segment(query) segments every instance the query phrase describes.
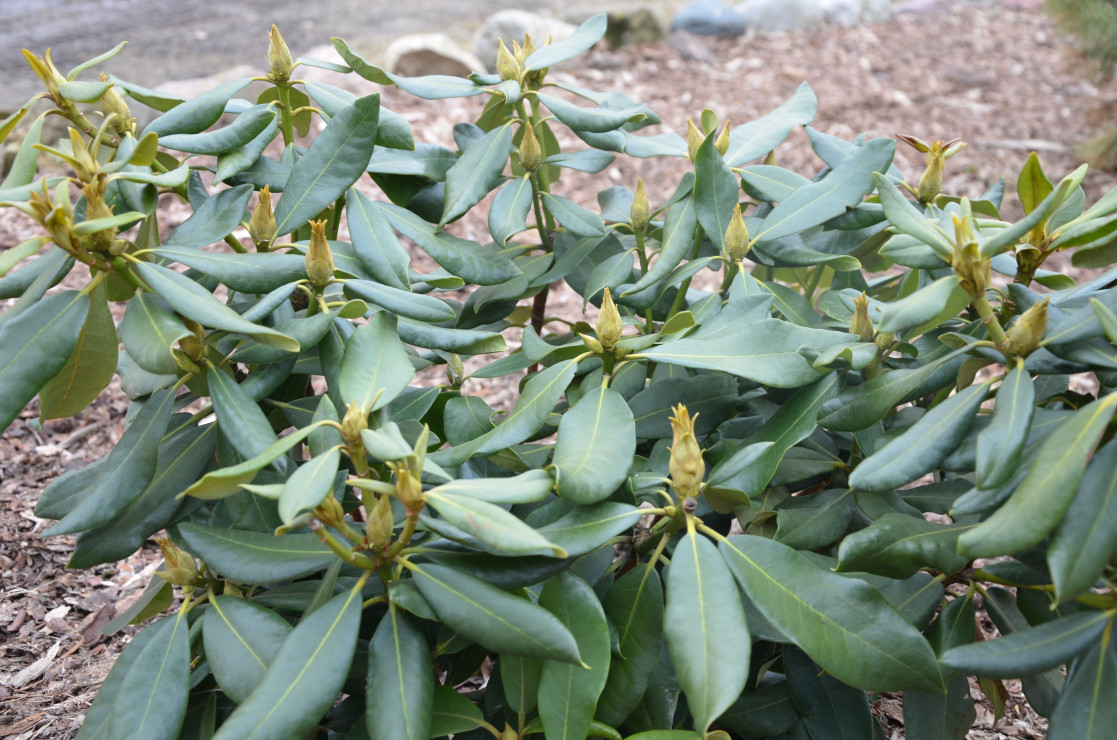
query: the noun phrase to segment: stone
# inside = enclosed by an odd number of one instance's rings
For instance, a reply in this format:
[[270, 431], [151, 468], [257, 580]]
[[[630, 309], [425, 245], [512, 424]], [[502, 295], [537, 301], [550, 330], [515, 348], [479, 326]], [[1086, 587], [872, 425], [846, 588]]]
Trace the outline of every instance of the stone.
[[801, 31], [823, 25], [851, 26], [888, 20], [893, 12], [891, 0], [743, 0], [735, 8], [745, 19], [750, 28], [765, 31]]
[[667, 34], [659, 16], [648, 8], [638, 8], [633, 10], [616, 10], [608, 12], [608, 24], [605, 37], [613, 48], [658, 42], [664, 40]]
[[537, 48], [543, 46], [549, 36], [553, 43], [565, 39], [576, 30], [575, 26], [558, 19], [522, 10], [510, 9], [497, 12], [487, 18], [475, 36], [474, 55], [491, 71], [495, 71], [498, 39], [502, 39], [511, 50], [513, 40], [522, 45], [525, 34], [530, 34]]
[[697, 35], [713, 35], [727, 37], [733, 37], [743, 35], [749, 24], [744, 16], [736, 9], [719, 0], [694, 0], [678, 11], [673, 20], [671, 27], [672, 31], [684, 31]]
[[442, 33], [409, 34], [397, 39], [390, 44], [385, 52], [384, 67], [393, 73], [408, 77], [426, 75], [447, 75], [461, 77], [466, 77], [472, 73], [485, 71], [484, 64], [475, 56], [463, 50], [448, 36]]

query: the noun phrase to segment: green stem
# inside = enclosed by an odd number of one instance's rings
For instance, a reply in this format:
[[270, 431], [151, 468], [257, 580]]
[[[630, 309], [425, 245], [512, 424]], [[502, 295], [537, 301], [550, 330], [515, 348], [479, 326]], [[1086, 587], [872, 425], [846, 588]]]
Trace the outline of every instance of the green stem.
[[124, 259], [120, 256], [112, 256], [109, 261], [115, 272], [125, 279], [131, 285], [135, 288], [141, 290], [148, 290], [147, 286], [133, 273], [130, 267]]
[[1002, 345], [1005, 341], [1007, 337], [992, 307], [983, 293], [972, 297], [972, 304], [986, 327], [990, 338], [993, 343], [998, 346]]
[[290, 99], [290, 92], [288, 83], [285, 82], [281, 83], [276, 83], [277, 95], [279, 102], [281, 128], [283, 135], [285, 147], [291, 146], [294, 141], [294, 137], [293, 118]]

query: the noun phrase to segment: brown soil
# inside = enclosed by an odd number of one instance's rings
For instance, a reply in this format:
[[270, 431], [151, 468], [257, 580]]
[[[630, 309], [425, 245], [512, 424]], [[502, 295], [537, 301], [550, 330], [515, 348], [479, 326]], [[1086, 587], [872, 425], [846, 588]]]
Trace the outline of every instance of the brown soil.
[[[977, 197], [1001, 175], [1011, 184], [1029, 150], [1038, 150], [1049, 174], [1057, 179], [1078, 165], [1073, 148], [1100, 131], [1099, 105], [1117, 102], [1117, 86], [1095, 87], [1074, 64], [1070, 46], [1031, 0], [1005, 1], [1013, 7], [979, 8], [958, 4], [938, 13], [899, 15], [889, 24], [849, 29], [827, 29], [801, 35], [776, 34], [731, 40], [696, 40], [591, 52], [579, 66], [560, 73], [597, 90], [620, 89], [634, 99], [650, 103], [670, 130], [685, 131], [685, 121], [709, 107], [738, 123], [753, 119], [786, 99], [803, 79], [811, 83], [820, 100], [816, 128], [841, 137], [911, 134], [925, 139], [962, 137], [970, 145], [947, 165], [946, 191]], [[151, 577], [159, 553], [152, 544], [125, 562], [84, 571], [65, 569], [72, 538], [42, 539], [39, 535], [49, 524], [31, 513], [42, 488], [58, 474], [104, 456], [118, 438], [127, 402], [117, 389], [109, 389], [93, 407], [71, 419], [48, 422], [41, 430], [32, 425], [37, 412], [34, 402], [0, 440], [0, 570], [4, 583], [0, 606], [0, 738], [73, 738], [101, 679], [128, 638], [131, 627], [111, 638], [101, 635], [101, 626], [138, 596]], [[384, 103], [410, 117], [419, 139], [448, 145], [451, 123], [477, 115], [475, 100], [423, 103], [389, 89]], [[1047, 723], [1029, 710], [1015, 685], [1006, 717], [995, 725], [988, 703], [981, 705], [971, 738], [1043, 738]], [[623, 161], [599, 177], [630, 187], [642, 176], [654, 205], [667, 197], [683, 168], [681, 161]], [[808, 175], [820, 166], [800, 131], [776, 151], [780, 163]], [[0, 211], [0, 244], [10, 246], [37, 232], [14, 214]], [[884, 696], [875, 704], [893, 738], [903, 738], [901, 711], [895, 697]], [[1114, 174], [1094, 171], [1084, 183], [1090, 202], [1117, 184]], [[896, 161], [911, 180], [919, 178], [921, 156], [901, 145]], [[585, 180], [568, 178], [563, 185], [576, 200], [593, 201]], [[582, 310], [573, 295], [557, 295], [551, 306], [570, 316]], [[483, 222], [461, 224], [462, 236], [471, 236]], [[1010, 197], [1007, 214], [1019, 215]]]

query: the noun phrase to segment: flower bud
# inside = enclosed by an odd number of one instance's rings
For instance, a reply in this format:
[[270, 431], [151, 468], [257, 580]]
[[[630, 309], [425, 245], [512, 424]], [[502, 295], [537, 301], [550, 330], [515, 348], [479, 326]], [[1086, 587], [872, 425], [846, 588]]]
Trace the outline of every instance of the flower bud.
[[389, 465], [395, 470], [397, 497], [409, 512], [415, 512], [421, 509], [424, 503], [421, 482], [405, 464]]
[[306, 270], [311, 283], [318, 288], [324, 287], [333, 279], [334, 271], [334, 265], [332, 255], [325, 235], [326, 219], [310, 221], [311, 231], [311, 239], [305, 258]]
[[849, 333], [857, 335], [862, 342], [870, 342], [874, 341], [875, 335], [875, 328], [868, 312], [869, 304], [869, 300], [863, 291], [859, 297], [854, 298], [854, 314], [851, 320], [849, 328]]
[[314, 514], [316, 519], [329, 526], [338, 527], [344, 523], [345, 517], [345, 513], [339, 501], [330, 493], [315, 509]]
[[[106, 116], [115, 114], [116, 118], [109, 124], [110, 128], [120, 136], [128, 134], [134, 134], [136, 130], [136, 119], [131, 115], [129, 107], [121, 95], [116, 91], [115, 87], [111, 87], [106, 90], [101, 99], [102, 109]], [[106, 74], [100, 73], [100, 81], [105, 82], [109, 80]]]
[[1025, 357], [1036, 349], [1045, 336], [1047, 326], [1049, 297], [1045, 297], [1024, 312], [1012, 325], [1006, 333], [1006, 338], [1000, 348], [1007, 354]]
[[601, 354], [605, 351], [600, 341], [591, 335], [579, 333], [585, 347], [595, 354]]
[[62, 75], [53, 63], [49, 49], [45, 53], [43, 57], [36, 56], [25, 48], [23, 54], [34, 72], [43, 83], [52, 99], [57, 103], [63, 100], [60, 90], [60, 86], [67, 82], [66, 77]]
[[520, 73], [520, 64], [517, 60], [516, 56], [509, 50], [502, 39], [498, 39], [498, 48], [496, 66], [497, 72], [502, 81], [518, 80]]
[[355, 402], [351, 401], [347, 405], [347, 409], [342, 422], [342, 435], [347, 444], [355, 444], [361, 442], [361, 431], [367, 428], [367, 416], [365, 411], [358, 407]]
[[623, 320], [611, 296], [610, 289], [605, 287], [601, 307], [595, 326], [595, 331], [602, 346], [606, 349], [612, 349], [621, 337], [623, 326]]
[[518, 740], [519, 735], [515, 729], [506, 723], [504, 730], [501, 732], [499, 740]]
[[394, 523], [390, 498], [382, 494], [377, 500], [372, 510], [368, 512], [367, 535], [370, 547], [374, 549], [382, 549], [391, 542], [394, 531]]
[[896, 341], [896, 335], [892, 332], [878, 332], [874, 338], [874, 342], [880, 350], [887, 350]]
[[921, 177], [918, 188], [912, 189], [919, 202], [925, 205], [933, 202], [941, 192], [942, 178], [946, 160], [953, 156], [967, 144], [958, 138], [943, 142], [933, 138], [930, 144], [913, 136], [899, 135], [896, 137], [925, 155], [926, 168]]
[[539, 168], [541, 162], [542, 156], [541, 148], [530, 122], [523, 125], [522, 129], [523, 133], [519, 148], [519, 155], [521, 164], [526, 172], [533, 173]]
[[724, 244], [726, 256], [733, 264], [743, 260], [749, 249], [749, 243], [750, 237], [738, 203], [734, 208], [733, 214], [724, 236]]
[[777, 159], [776, 155], [775, 150], [771, 150], [765, 157], [762, 164], [770, 166], [777, 166]]
[[162, 553], [166, 570], [155, 573], [169, 583], [178, 586], [192, 586], [196, 583], [198, 575], [197, 565], [192, 555], [181, 549], [167, 537], [159, 537], [156, 541]]
[[704, 134], [689, 117], [687, 120], [687, 127], [688, 159], [692, 162], [695, 160], [698, 150], [704, 139]]
[[633, 201], [630, 207], [630, 221], [634, 232], [641, 233], [645, 232], [649, 223], [650, 211], [650, 205], [645, 190], [642, 178], [638, 178], [637, 185]]
[[274, 23], [269, 31], [269, 41], [268, 60], [270, 71], [269, 78], [274, 82], [286, 83], [289, 79], [294, 66], [292, 56], [277, 27]]
[[513, 52], [516, 62], [522, 67], [524, 66], [528, 57], [536, 51], [535, 45], [529, 33], [525, 33], [525, 39], [522, 48], [513, 41]]
[[460, 356], [456, 353], [452, 353], [447, 364], [446, 370], [448, 383], [452, 389], [457, 390], [461, 388], [465, 378], [465, 372], [464, 365]]
[[692, 418], [684, 405], [680, 404], [673, 409], [675, 416], [670, 418], [673, 436], [669, 469], [673, 487], [680, 501], [698, 496], [705, 472], [705, 464], [695, 434], [695, 422], [697, 414]]
[[725, 125], [715, 142], [715, 147], [721, 155], [725, 155], [728, 150], [730, 139], [730, 122], [728, 119]]
[[248, 233], [259, 251], [266, 251], [275, 237], [276, 223], [273, 213], [271, 197], [270, 186], [266, 185], [258, 192], [258, 200], [251, 219], [248, 225]]

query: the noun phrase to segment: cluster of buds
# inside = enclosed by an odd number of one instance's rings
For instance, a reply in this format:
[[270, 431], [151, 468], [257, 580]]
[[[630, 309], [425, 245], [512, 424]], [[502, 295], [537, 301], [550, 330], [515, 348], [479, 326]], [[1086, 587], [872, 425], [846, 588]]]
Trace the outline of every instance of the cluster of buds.
[[393, 538], [394, 530], [394, 520], [390, 497], [386, 495], [380, 495], [371, 509], [367, 511], [367, 518], [366, 535], [369, 547], [373, 551], [382, 550], [390, 544]]
[[849, 324], [849, 333], [856, 335], [863, 342], [873, 342], [876, 335], [875, 327], [869, 314], [869, 299], [863, 291], [860, 296], [854, 298], [854, 313]]
[[611, 296], [610, 288], [605, 287], [601, 307], [595, 326], [596, 338], [584, 334], [580, 335], [586, 347], [597, 354], [601, 354], [608, 351], [613, 351], [622, 335], [623, 325], [623, 320], [620, 313]]
[[[695, 160], [699, 148], [708, 136], [712, 134], [718, 128], [718, 119], [715, 113], [707, 109], [703, 111], [701, 119], [703, 125], [701, 129], [688, 117], [687, 122], [687, 129], [688, 157], [691, 162]], [[716, 139], [714, 145], [718, 152], [723, 155], [728, 151], [730, 140], [730, 120], [725, 125]]]
[[[535, 70], [526, 70], [526, 61], [537, 49], [529, 33], [525, 34], [524, 42], [522, 46], [513, 40], [511, 50], [507, 47], [502, 39], [498, 39], [498, 47], [496, 65], [496, 70], [502, 81], [516, 81], [525, 89], [538, 89], [547, 71], [546, 68]], [[549, 37], [544, 45], [549, 44], [551, 40]]]
[[695, 431], [695, 423], [697, 414], [692, 418], [684, 405], [680, 404], [672, 409], [676, 415], [670, 418], [673, 438], [670, 453], [669, 470], [673, 488], [680, 506], [687, 511], [693, 511], [697, 504], [696, 500], [701, 492], [703, 479], [705, 475], [705, 465], [702, 454], [702, 450], [697, 441]]
[[925, 154], [926, 168], [921, 177], [918, 187], [914, 188], [904, 182], [903, 184], [916, 198], [921, 204], [926, 205], [933, 203], [941, 191], [945, 161], [953, 156], [966, 146], [965, 142], [957, 138], [945, 142], [934, 139], [929, 144], [918, 138], [906, 135], [897, 135], [897, 138], [920, 152]]
[[183, 587], [193, 587], [197, 583], [199, 576], [199, 571], [194, 557], [179, 547], [167, 537], [159, 537], [156, 541], [161, 551], [166, 569], [165, 571], [156, 571], [157, 575], [170, 584]]
[[961, 285], [972, 296], [984, 296], [990, 280], [990, 261], [982, 256], [975, 231], [975, 225], [972, 218], [968, 216], [964, 218], [954, 215], [953, 220], [955, 235], [954, 253], [951, 262], [951, 267], [961, 279]]
[[182, 337], [178, 342], [178, 347], [171, 349], [172, 355], [176, 362], [183, 371], [189, 374], [201, 374], [204, 368], [208, 365], [206, 339], [204, 328], [190, 320], [185, 320], [186, 325], [195, 333]]
[[[109, 87], [102, 96], [101, 101], [102, 111], [106, 117], [110, 129], [119, 136], [136, 135], [136, 120], [132, 115], [127, 104], [121, 95], [116, 91], [115, 87]], [[99, 77], [100, 81], [106, 82], [110, 79], [102, 72]]]
[[258, 251], [267, 251], [275, 237], [276, 223], [273, 211], [270, 186], [266, 185], [259, 190], [257, 203], [250, 221], [247, 225], [247, 230]]
[[310, 222], [311, 230], [310, 242], [305, 257], [306, 271], [312, 285], [318, 288], [323, 288], [333, 280], [335, 267], [325, 231], [327, 223], [325, 219]]
[[1012, 325], [1006, 332], [1006, 338], [999, 348], [1007, 355], [1025, 357], [1036, 349], [1045, 336], [1048, 319], [1048, 310], [1049, 296], [1043, 299], [1026, 310]]

